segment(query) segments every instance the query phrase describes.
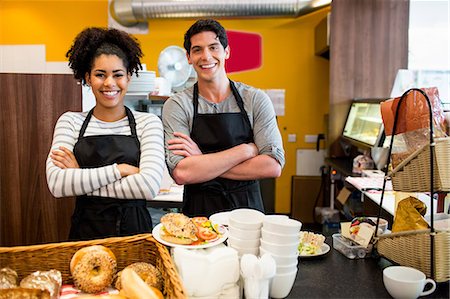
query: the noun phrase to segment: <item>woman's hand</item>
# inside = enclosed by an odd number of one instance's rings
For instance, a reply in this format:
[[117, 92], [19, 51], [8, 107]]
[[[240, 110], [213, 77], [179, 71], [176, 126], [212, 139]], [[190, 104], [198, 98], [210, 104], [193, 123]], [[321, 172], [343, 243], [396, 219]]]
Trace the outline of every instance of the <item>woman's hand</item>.
[[52, 150], [50, 156], [51, 159], [54, 164], [62, 169], [73, 168], [79, 168], [78, 162], [77, 161], [74, 155], [71, 151], [66, 148], [62, 146], [60, 146], [58, 150]]
[[176, 138], [168, 140], [168, 149], [172, 151], [175, 155], [178, 155], [186, 157], [197, 155], [202, 155], [202, 153], [198, 146], [188, 135], [178, 132], [174, 132], [174, 136], [179, 138]]
[[139, 173], [139, 168], [128, 164], [122, 163], [124, 164], [118, 164], [117, 166], [120, 173], [122, 177], [126, 177], [126, 176]]

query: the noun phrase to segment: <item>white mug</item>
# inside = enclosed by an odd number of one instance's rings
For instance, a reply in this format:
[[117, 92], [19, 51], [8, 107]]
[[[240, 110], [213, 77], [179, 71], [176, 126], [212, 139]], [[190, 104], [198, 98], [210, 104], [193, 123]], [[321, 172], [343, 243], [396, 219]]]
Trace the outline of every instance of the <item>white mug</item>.
[[[420, 296], [425, 296], [430, 294], [434, 292], [436, 288], [436, 284], [434, 280], [430, 279], [427, 279], [424, 273], [414, 268], [402, 266], [391, 266], [383, 269], [383, 280], [385, 287], [391, 296], [396, 299], [414, 299]], [[424, 289], [427, 284], [431, 284], [432, 286], [430, 290], [424, 292]]]

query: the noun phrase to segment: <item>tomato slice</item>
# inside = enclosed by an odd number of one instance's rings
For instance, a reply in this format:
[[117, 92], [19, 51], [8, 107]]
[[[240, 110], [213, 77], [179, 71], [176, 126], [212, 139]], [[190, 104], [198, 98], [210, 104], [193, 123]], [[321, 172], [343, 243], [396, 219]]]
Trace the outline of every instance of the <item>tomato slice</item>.
[[208, 228], [199, 227], [197, 234], [198, 237], [204, 240], [211, 240], [217, 238], [217, 233]]
[[204, 222], [208, 221], [208, 218], [206, 217], [193, 217], [192, 220], [197, 227], [201, 226]]

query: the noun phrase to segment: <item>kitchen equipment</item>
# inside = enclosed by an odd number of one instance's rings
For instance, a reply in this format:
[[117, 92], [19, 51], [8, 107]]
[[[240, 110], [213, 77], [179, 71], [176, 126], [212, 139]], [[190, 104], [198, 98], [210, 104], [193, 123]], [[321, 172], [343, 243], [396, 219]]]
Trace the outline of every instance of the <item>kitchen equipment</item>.
[[159, 56], [158, 61], [158, 67], [159, 75], [164, 78], [169, 82], [171, 86], [173, 91], [178, 91], [183, 89], [188, 86], [186, 85], [190, 77], [196, 77], [196, 74], [192, 67], [189, 63], [186, 56], [186, 51], [182, 48], [178, 46], [169, 46], [162, 51]]

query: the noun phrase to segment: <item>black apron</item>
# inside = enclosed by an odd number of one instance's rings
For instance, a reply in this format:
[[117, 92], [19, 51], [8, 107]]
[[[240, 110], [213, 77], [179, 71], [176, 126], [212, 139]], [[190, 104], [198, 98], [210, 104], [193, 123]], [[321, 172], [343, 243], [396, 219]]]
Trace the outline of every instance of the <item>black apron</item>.
[[[183, 213], [191, 217], [196, 216], [204, 216], [208, 217], [215, 213], [244, 207], [256, 209], [264, 212], [263, 203], [260, 191], [259, 182], [255, 180], [247, 181], [241, 181], [226, 179], [220, 177], [203, 183], [184, 185], [183, 206]], [[194, 86], [193, 98], [194, 112], [191, 138], [196, 142], [200, 149], [204, 154], [222, 151], [243, 143], [249, 143], [253, 142], [253, 133], [248, 116], [245, 111], [243, 101], [233, 82], [230, 80], [231, 89], [241, 112], [235, 113], [198, 114], [198, 87], [197, 82]]]
[[[107, 197], [91, 196], [84, 195], [77, 196], [75, 210], [72, 217], [72, 223], [69, 236], [69, 240], [85, 240], [115, 236], [122, 236], [150, 232], [152, 228], [152, 221], [149, 213], [146, 207], [146, 199], [130, 200]], [[78, 140], [74, 147], [73, 151], [80, 168], [94, 168], [106, 166], [115, 163], [119, 164], [124, 163], [138, 167], [140, 158], [140, 143], [137, 137], [135, 120], [133, 115], [129, 109], [125, 107], [131, 130], [131, 135], [100, 135], [83, 137], [84, 134], [93, 113], [93, 108], [88, 114], [80, 130]]]

